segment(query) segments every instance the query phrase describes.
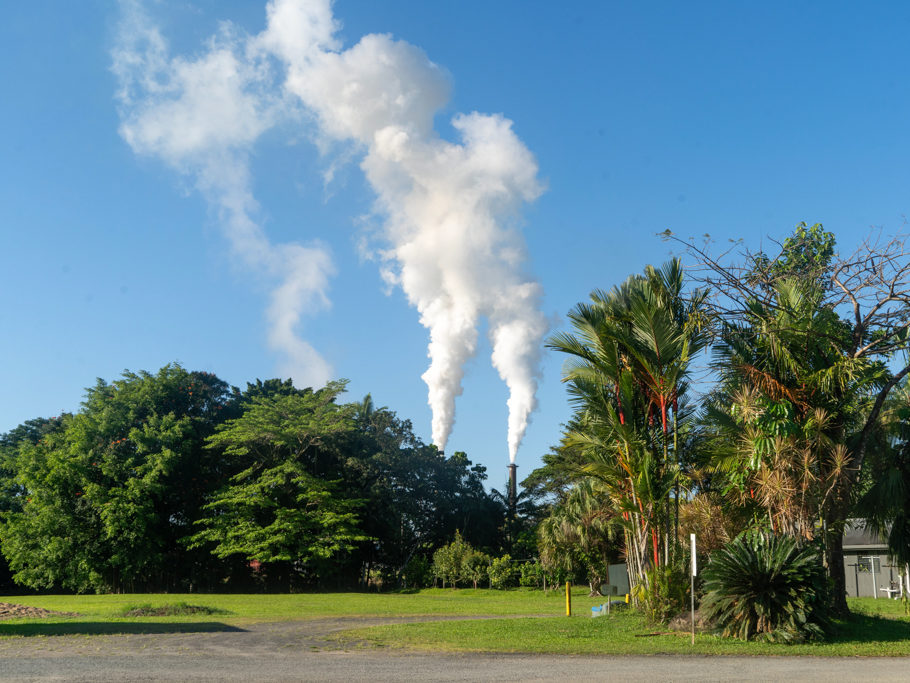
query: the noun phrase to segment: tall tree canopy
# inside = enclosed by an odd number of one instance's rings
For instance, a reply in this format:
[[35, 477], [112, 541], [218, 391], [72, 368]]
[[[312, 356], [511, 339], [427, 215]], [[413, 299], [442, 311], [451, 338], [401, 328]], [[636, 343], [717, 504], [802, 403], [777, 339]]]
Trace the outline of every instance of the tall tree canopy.
[[[713, 293], [707, 303], [721, 334], [717, 367], [724, 382], [718, 406], [740, 406], [738, 416], [729, 411], [726, 427], [735, 427], [748, 436], [745, 448], [739, 448], [750, 477], [759, 476], [760, 491], [773, 519], [787, 523], [779, 512], [799, 498], [799, 535], [813, 535], [816, 525], [826, 531], [827, 562], [835, 587], [836, 610], [846, 612], [842, 541], [844, 525], [855, 505], [869, 445], [881, 427], [881, 412], [889, 396], [910, 371], [910, 257], [905, 238], [870, 238], [848, 256], [837, 254], [834, 236], [819, 225], [800, 224], [775, 255], [746, 252], [741, 260], [730, 263], [729, 254], [714, 258], [705, 248], [686, 245], [697, 264], [695, 279]], [[789, 488], [795, 495], [780, 495]]]
[[352, 407], [337, 404], [336, 399], [344, 389], [344, 382], [333, 382], [322, 389], [253, 397], [243, 414], [222, 424], [216, 433], [208, 438], [209, 448], [219, 450], [235, 473], [204, 507], [204, 515], [195, 522], [202, 529], [193, 535], [190, 547], [209, 547], [217, 557], [240, 556], [246, 560], [259, 562], [289, 581], [297, 574], [317, 574], [314, 564], [355, 548], [355, 543], [366, 539], [358, 528], [357, 501], [343, 498], [336, 494], [337, 442], [340, 435], [352, 429]]
[[465, 453], [457, 452], [448, 457], [443, 457], [434, 446], [426, 444], [414, 434], [411, 422], [400, 418], [386, 407], [377, 408], [369, 397], [354, 407], [356, 428], [347, 446], [346, 476], [352, 477], [352, 486], [365, 501], [364, 530], [377, 541], [366, 549], [368, 559], [383, 566], [399, 579], [410, 561], [416, 557], [429, 557], [434, 549], [450, 541], [458, 530], [473, 545], [492, 551], [502, 544], [502, 527], [505, 511], [501, 504], [484, 490], [485, 468], [473, 465]]
[[0, 549], [9, 565], [0, 562], [0, 583], [12, 577], [24, 587], [81, 591], [178, 590], [267, 587], [309, 584], [349, 586], [371, 574], [393, 584], [403, 580], [410, 561], [427, 564], [432, 552], [459, 531], [472, 543], [496, 552], [504, 541], [505, 514], [499, 501], [484, 490], [485, 470], [458, 452], [447, 458], [415, 436], [410, 422], [374, 405], [370, 397], [352, 405], [339, 401], [346, 382], [333, 382], [321, 389], [296, 389], [290, 380], [256, 380], [241, 391], [210, 375], [170, 365], [155, 373], [126, 373], [111, 384], [100, 379], [88, 392], [79, 413], [31, 421], [0, 437]]
[[101, 379], [88, 391], [80, 413], [62, 418], [60, 426], [36, 440], [19, 441], [15, 458], [16, 484], [21, 490], [18, 509], [4, 514], [0, 534], [2, 549], [19, 583], [38, 589], [59, 586], [72, 590], [114, 591], [168, 586], [174, 567], [199, 565], [200, 559], [184, 552], [177, 540], [186, 535], [213, 478], [220, 476], [218, 463], [204, 451], [205, 438], [212, 433], [230, 397], [229, 386], [211, 374], [188, 372], [178, 365], [168, 365], [156, 373], [126, 373], [111, 385]]

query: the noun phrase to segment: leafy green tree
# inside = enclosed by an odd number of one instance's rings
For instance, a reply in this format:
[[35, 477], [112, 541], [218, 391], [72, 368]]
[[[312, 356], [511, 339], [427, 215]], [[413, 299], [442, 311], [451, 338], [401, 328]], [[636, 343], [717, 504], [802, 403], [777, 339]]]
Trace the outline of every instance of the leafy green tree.
[[241, 406], [250, 404], [257, 398], [274, 398], [280, 396], [285, 396], [302, 395], [312, 391], [312, 389], [299, 389], [294, 386], [291, 379], [282, 380], [275, 378], [264, 380], [256, 379], [255, 382], [247, 382], [247, 388], [242, 392], [234, 388], [234, 396], [236, 400]]
[[345, 455], [343, 473], [352, 496], [363, 498], [370, 513], [363, 518], [363, 531], [375, 541], [361, 548], [362, 561], [371, 569], [376, 564], [386, 579], [401, 583], [407, 567], [415, 557], [429, 558], [434, 549], [448, 542], [458, 529], [471, 544], [489, 551], [499, 548], [504, 509], [484, 488], [485, 471], [482, 466], [474, 466], [464, 453], [457, 452], [446, 458], [433, 446], [426, 444], [414, 434], [411, 422], [400, 418], [388, 408], [376, 406], [368, 395], [363, 401], [353, 404], [355, 430], [346, 435], [343, 450]]
[[592, 596], [598, 594], [600, 585], [608, 580], [608, 565], [617, 559], [619, 549], [617, 539], [623, 527], [616, 518], [616, 513], [607, 491], [594, 480], [586, 479], [578, 484], [564, 501], [554, 506], [549, 516], [543, 520], [538, 530], [538, 545], [543, 566], [548, 570], [563, 569], [578, 576], [587, 576]]
[[489, 577], [489, 568], [491, 560], [488, 554], [474, 550], [466, 556], [462, 564], [462, 580], [471, 583], [475, 590], [479, 583]]
[[[79, 472], [67, 454], [64, 432], [51, 432], [36, 443], [20, 442], [14, 467], [16, 474], [15, 482], [23, 491], [16, 509], [4, 513], [0, 537], [3, 552], [17, 583], [33, 588], [48, 588], [60, 586], [79, 591], [101, 589], [100, 562], [94, 554], [99, 548], [97, 516], [91, 505], [83, 498], [78, 478]], [[63, 421], [64, 428], [73, 420], [68, 415]]]
[[511, 556], [507, 554], [500, 557], [493, 558], [490, 562], [488, 572], [491, 587], [497, 589], [502, 589], [510, 587], [515, 584], [519, 571], [513, 562]]
[[783, 280], [774, 285], [774, 307], [756, 302], [746, 325], [725, 324], [716, 351], [715, 365], [724, 382], [720, 400], [715, 400], [708, 414], [723, 435], [718, 464], [741, 497], [747, 495], [766, 512], [772, 531], [813, 539], [822, 519], [827, 519], [839, 489], [850, 473], [849, 439], [863, 428], [869, 398], [887, 375], [883, 365], [866, 359], [846, 360], [842, 351], [850, 338], [837, 314], [821, 305], [822, 288], [805, 287], [797, 280]]
[[544, 494], [540, 489], [526, 488], [522, 481], [513, 505], [508, 493], [510, 484], [507, 479], [502, 491], [492, 488], [488, 496], [497, 507], [506, 512], [501, 533], [503, 539], [502, 548], [518, 558], [531, 558], [537, 555], [536, 535], [538, 526], [547, 514], [549, 507], [544, 501]]
[[534, 561], [526, 562], [521, 565], [519, 582], [522, 587], [541, 587], [544, 575], [544, 570], [540, 563], [535, 559]]
[[122, 378], [110, 384], [100, 379], [88, 392], [79, 414], [64, 417], [59, 428], [35, 442], [20, 442], [15, 462], [16, 482], [26, 496], [20, 510], [3, 515], [2, 547], [18, 582], [33, 588], [60, 587], [77, 591], [116, 591], [146, 589], [174, 589], [193, 581], [193, 572], [199, 568], [198, 556], [185, 550], [179, 543], [219, 471], [216, 463], [203, 451], [204, 439], [213, 431], [231, 396], [227, 385], [212, 374], [187, 371], [177, 365], [167, 365], [156, 374], [125, 372]]
[[862, 484], [863, 492], [858, 504], [858, 515], [888, 542], [888, 552], [896, 564], [904, 569], [902, 573], [906, 580], [906, 569], [910, 563], [910, 387], [905, 379], [900, 388], [890, 399], [883, 416], [883, 428], [872, 452]]
[[[4, 514], [20, 512], [26, 500], [26, 492], [21, 485], [16, 482], [17, 460], [20, 447], [27, 445], [34, 445], [47, 435], [61, 427], [62, 421], [61, 416], [49, 419], [41, 418], [30, 420], [4, 434], [0, 434], [0, 522], [2, 522]], [[11, 592], [15, 589], [12, 573], [5, 558], [0, 553], [0, 591]]]
[[[802, 470], [826, 490], [815, 519], [826, 532], [826, 560], [835, 587], [832, 594], [838, 614], [847, 612], [842, 540], [844, 526], [855, 505], [870, 443], [874, 443], [881, 428], [882, 411], [890, 394], [910, 372], [910, 356], [897, 361], [910, 347], [910, 262], [905, 237], [868, 239], [846, 257], [834, 251], [834, 236], [819, 225], [808, 228], [802, 223], [774, 257], [746, 252], [743, 262], [731, 264], [710, 256], [705, 249], [688, 246], [704, 274], [699, 280], [712, 288], [711, 310], [723, 326], [722, 362], [727, 392], [717, 403], [724, 406], [740, 387], [762, 394], [767, 410], [791, 411], [789, 432], [772, 452], [810, 453], [816, 464]], [[742, 424], [767, 444], [781, 435], [755, 433], [768, 420], [761, 418]], [[809, 421], [826, 424], [822, 430], [813, 428]], [[821, 438], [804, 438], [807, 431]], [[776, 465], [770, 472], [782, 471]]]
[[310, 579], [318, 576], [325, 562], [356, 547], [357, 542], [367, 539], [358, 527], [358, 510], [361, 502], [338, 496], [338, 481], [325, 477], [336, 474], [336, 439], [352, 429], [351, 408], [337, 404], [336, 399], [344, 389], [345, 382], [331, 382], [324, 389], [253, 397], [241, 416], [225, 422], [208, 440], [210, 448], [224, 454], [235, 473], [204, 507], [204, 516], [195, 523], [202, 528], [192, 536], [191, 547], [207, 547], [218, 557], [236, 556], [265, 565], [267, 571], [290, 585], [296, 577]]
[[773, 292], [779, 284], [796, 280], [815, 290], [814, 294], [822, 294], [831, 290], [833, 286], [831, 278], [835, 254], [836, 238], [819, 223], [809, 226], [805, 221], [796, 225], [792, 234], [783, 240], [779, 254], [773, 258], [764, 252], [759, 252], [750, 259], [747, 280], [767, 296], [774, 296]]
[[432, 582], [432, 568], [429, 560], [420, 554], [411, 558], [405, 567], [403, 572], [402, 583], [403, 588], [417, 588], [428, 587]]
[[453, 541], [435, 551], [433, 558], [432, 571], [434, 576], [440, 580], [444, 589], [447, 584], [454, 588], [460, 580], [464, 580], [466, 573], [466, 566], [476, 552], [469, 543], [464, 540], [460, 532], [456, 531]]
[[21, 511], [25, 497], [25, 490], [16, 481], [17, 466], [16, 462], [20, 446], [29, 445], [35, 445], [47, 435], [60, 429], [63, 422], [62, 416], [53, 418], [40, 418], [29, 420], [4, 434], [0, 434], [0, 517], [4, 513], [15, 511]]
[[559, 443], [551, 447], [549, 451], [542, 456], [543, 465], [530, 473], [522, 482], [522, 487], [526, 490], [531, 491], [533, 496], [538, 499], [551, 498], [558, 502], [564, 500], [577, 483], [584, 478], [581, 469], [585, 462], [586, 456], [584, 447], [574, 442], [571, 435], [584, 429], [577, 418], [583, 416], [579, 414], [562, 427], [562, 433]]

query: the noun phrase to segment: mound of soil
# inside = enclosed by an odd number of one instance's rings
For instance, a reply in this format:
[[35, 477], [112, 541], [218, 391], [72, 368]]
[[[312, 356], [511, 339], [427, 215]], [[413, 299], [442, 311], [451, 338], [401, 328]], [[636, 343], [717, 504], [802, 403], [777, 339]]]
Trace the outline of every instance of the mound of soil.
[[129, 608], [123, 612], [123, 616], [129, 617], [174, 616], [200, 614], [224, 614], [228, 611], [205, 606], [190, 605], [183, 603], [177, 604], [169, 604], [156, 607], [149, 605], [142, 605]]
[[35, 618], [58, 617], [64, 616], [69, 617], [80, 616], [76, 613], [57, 612], [36, 607], [0, 602], [0, 620], [16, 618]]
[[[668, 623], [668, 628], [673, 631], [689, 631], [691, 628], [691, 612], [683, 612]], [[695, 615], [695, 624], [696, 632], [707, 632], [712, 630], [717, 626], [709, 620], [702, 614], [701, 610], [696, 610]]]

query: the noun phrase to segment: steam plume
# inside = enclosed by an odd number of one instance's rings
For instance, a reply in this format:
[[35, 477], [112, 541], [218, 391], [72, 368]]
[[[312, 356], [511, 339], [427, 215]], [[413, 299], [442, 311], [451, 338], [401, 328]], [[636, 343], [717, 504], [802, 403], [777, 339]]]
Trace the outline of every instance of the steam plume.
[[[121, 99], [128, 113], [121, 131], [136, 151], [156, 153], [177, 168], [196, 174], [198, 187], [220, 208], [231, 242], [255, 264], [276, 264], [285, 282], [274, 295], [270, 317], [275, 344], [288, 351], [298, 342], [288, 339], [307, 305], [324, 301], [325, 280], [332, 269], [327, 255], [316, 247], [293, 247], [294, 264], [278, 258], [254, 220], [256, 206], [249, 190], [247, 153], [256, 138], [282, 116], [316, 125], [309, 133], [326, 146], [352, 146], [363, 154], [361, 167], [376, 195], [376, 212], [383, 218], [383, 277], [403, 290], [430, 334], [428, 370], [424, 374], [433, 415], [432, 440], [443, 449], [453, 429], [456, 397], [461, 394], [465, 362], [476, 352], [480, 318], [488, 319], [493, 365], [510, 390], [508, 444], [513, 462], [535, 406], [540, 344], [547, 325], [539, 309], [541, 287], [524, 273], [525, 247], [517, 226], [519, 207], [541, 194], [536, 162], [504, 117], [477, 113], [459, 114], [451, 121], [459, 139], [446, 141], [433, 128], [433, 117], [449, 101], [450, 77], [416, 47], [384, 35], [367, 35], [349, 49], [343, 49], [329, 0], [272, 0], [267, 7], [268, 25], [262, 33], [240, 42], [227, 31], [211, 42], [209, 53], [194, 62], [165, 59], [163, 42], [155, 31], [131, 31], [144, 37], [146, 50], [126, 49], [114, 69], [126, 74]], [[221, 114], [215, 131], [195, 124], [214, 86]], [[130, 84], [138, 81], [146, 97], [140, 105], [131, 100]], [[282, 83], [275, 83], [272, 66], [276, 60], [282, 66]], [[295, 108], [301, 105], [311, 116], [305, 120]], [[318, 277], [298, 277], [315, 267]], [[303, 355], [316, 352], [301, 346]]]
[[278, 283], [272, 293], [267, 315], [269, 345], [283, 355], [280, 372], [302, 386], [323, 386], [333, 375], [328, 362], [295, 332], [303, 316], [329, 304], [325, 293], [334, 270], [329, 252], [321, 245], [271, 244], [257, 220], [259, 206], [252, 193], [248, 157], [257, 138], [291, 113], [288, 107], [268, 80], [269, 70], [265, 61], [246, 58], [240, 51], [244, 43], [226, 27], [210, 41], [206, 53], [194, 60], [168, 56], [168, 45], [138, 2], [124, 2], [118, 42], [113, 54], [113, 70], [120, 84], [118, 95], [122, 122], [119, 132], [136, 153], [159, 158], [190, 179], [218, 214], [219, 222], [239, 262]]

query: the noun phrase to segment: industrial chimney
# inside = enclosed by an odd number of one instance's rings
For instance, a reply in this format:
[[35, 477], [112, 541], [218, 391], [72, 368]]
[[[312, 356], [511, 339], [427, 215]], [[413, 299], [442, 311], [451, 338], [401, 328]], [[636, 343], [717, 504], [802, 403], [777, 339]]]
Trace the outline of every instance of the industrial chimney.
[[516, 470], [517, 466], [513, 463], [508, 465], [509, 473], [508, 498], [507, 525], [508, 547], [511, 555], [515, 539], [515, 529], [517, 496], [517, 485]]

